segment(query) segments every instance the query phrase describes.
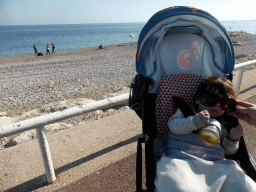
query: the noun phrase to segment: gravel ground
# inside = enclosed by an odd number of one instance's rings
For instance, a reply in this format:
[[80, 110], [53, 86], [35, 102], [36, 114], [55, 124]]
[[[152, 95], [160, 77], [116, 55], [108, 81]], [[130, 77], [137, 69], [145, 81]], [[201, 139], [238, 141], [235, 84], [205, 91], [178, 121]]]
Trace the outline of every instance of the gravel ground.
[[[136, 73], [135, 68], [135, 59], [137, 42], [124, 44], [107, 46], [105, 49], [91, 48], [56, 52], [56, 54], [39, 57], [32, 54], [26, 55], [0, 58], [0, 105], [1, 109], [0, 114], [0, 123], [8, 124], [41, 115], [99, 100], [113, 96], [113, 93], [120, 94], [128, 92], [131, 81]], [[242, 32], [230, 32], [236, 55], [236, 64], [250, 60], [256, 59], [256, 35], [249, 34]], [[53, 133], [59, 130], [67, 129], [72, 126], [87, 122], [115, 114], [128, 108], [127, 106], [120, 106], [118, 107], [102, 111], [98, 111], [88, 114], [68, 119], [57, 124], [47, 126], [46, 128], [49, 133]], [[0, 149], [12, 146], [35, 138], [35, 132], [32, 130], [24, 133], [0, 139]], [[249, 70], [256, 66], [246, 68]], [[26, 137], [21, 135], [26, 133]], [[66, 100], [65, 104], [61, 103]]]
[[236, 57], [236, 63], [239, 63], [244, 62], [248, 60], [251, 60], [256, 58], [256, 45], [255, 47], [256, 39], [256, 35], [243, 32], [230, 32], [231, 39], [233, 43], [235, 51]]
[[[75, 50], [57, 52], [53, 55], [40, 57], [33, 55], [26, 55], [0, 58], [0, 79], [1, 83], [0, 90], [0, 125], [8, 124], [45, 114], [99, 100], [121, 94], [127, 93], [132, 79], [135, 75], [135, 59], [137, 43], [128, 43], [124, 44], [107, 46], [105, 49], [91, 48]], [[51, 133], [68, 128], [72, 126], [99, 119], [119, 112], [128, 108], [126, 105], [110, 109], [97, 111], [84, 115], [71, 118], [56, 124], [46, 126], [46, 130]], [[0, 139], [0, 149], [12, 146], [35, 138], [35, 130], [31, 130], [20, 134]]]
[[1, 84], [0, 89], [0, 103], [1, 111], [5, 111], [10, 116], [21, 113], [23, 111], [34, 109], [51, 102], [74, 98], [86, 98], [96, 100], [102, 99], [105, 94], [116, 92], [124, 87], [128, 87], [135, 74], [135, 65], [136, 43], [130, 43], [132, 44], [112, 45], [100, 50], [95, 48], [58, 52], [54, 55], [38, 57], [33, 55], [18, 56], [12, 57], [0, 58], [0, 80]]

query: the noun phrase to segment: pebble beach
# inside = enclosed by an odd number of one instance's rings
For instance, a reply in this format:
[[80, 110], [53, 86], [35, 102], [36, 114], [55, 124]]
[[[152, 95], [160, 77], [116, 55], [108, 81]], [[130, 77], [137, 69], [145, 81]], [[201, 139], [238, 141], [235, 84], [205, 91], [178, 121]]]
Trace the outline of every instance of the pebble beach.
[[[110, 45], [103, 49], [98, 49], [98, 47], [94, 47], [75, 50], [61, 51], [56, 50], [56, 54], [37, 56], [33, 54], [0, 58], [0, 79], [1, 83], [0, 90], [0, 122], [1, 126], [16, 122], [37, 116], [46, 114], [95, 101], [129, 92], [130, 84], [136, 73], [135, 66], [135, 60], [137, 45], [136, 41], [131, 43]], [[256, 59], [256, 35], [243, 32], [229, 32], [231, 38], [234, 45], [236, 57], [236, 64]], [[46, 126], [46, 130], [51, 134], [57, 131], [69, 128], [76, 125], [84, 123], [118, 113], [119, 111], [128, 109], [127, 105], [102, 111], [98, 111], [65, 120], [59, 123]], [[20, 134], [0, 139], [0, 149], [4, 149], [35, 138], [35, 131], [31, 130]], [[248, 70], [256, 67], [254, 66], [247, 69]]]
[[[95, 47], [76, 50], [58, 51], [54, 54], [39, 56], [33, 54], [0, 58], [0, 79], [1, 83], [0, 90], [0, 105], [1, 109], [0, 116], [0, 122], [1, 126], [16, 122], [37, 116], [77, 106], [118, 95], [127, 93], [131, 82], [136, 73], [135, 68], [135, 59], [137, 42], [124, 44], [110, 45], [103, 49], [99, 49]], [[103, 111], [98, 111], [65, 120], [55, 126], [49, 124], [49, 133], [52, 129], [55, 131], [65, 129], [75, 125], [105, 117], [116, 113], [127, 108], [127, 106], [121, 106], [114, 109], [110, 109]], [[8, 138], [0, 139], [0, 148], [9, 147], [22, 141], [15, 141], [17, 134]], [[34, 130], [31, 130], [33, 136], [29, 138], [35, 138]]]

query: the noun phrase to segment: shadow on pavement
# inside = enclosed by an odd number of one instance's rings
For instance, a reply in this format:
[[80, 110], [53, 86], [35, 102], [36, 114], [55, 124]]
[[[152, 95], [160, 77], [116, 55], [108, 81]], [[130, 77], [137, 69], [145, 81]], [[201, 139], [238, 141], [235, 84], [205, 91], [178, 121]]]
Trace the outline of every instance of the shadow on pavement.
[[[136, 153], [133, 154], [120, 160], [120, 161], [114, 163], [95, 172], [76, 181], [55, 191], [56, 192], [61, 192], [80, 191], [93, 192], [100, 191], [98, 192], [105, 191], [118, 192], [123, 191], [136, 192]], [[142, 183], [143, 189], [146, 188], [145, 183], [146, 183], [144, 175]], [[145, 176], [145, 167], [143, 164], [143, 172]], [[143, 190], [143, 192], [146, 192], [146, 190]]]
[[[112, 151], [129, 144], [136, 142], [141, 135], [142, 134], [140, 134], [124, 141], [122, 141], [116, 144], [101, 150], [97, 152], [85, 157], [73, 162], [59, 168], [55, 169], [55, 174], [57, 175], [70, 169], [75, 167], [79, 165], [87, 162], [102, 155], [106, 154]], [[45, 174], [40, 176], [21, 184], [5, 191], [6, 192], [18, 192], [16, 191], [23, 192], [32, 191], [48, 185], [49, 185], [46, 181], [46, 176]]]
[[256, 85], [254, 85], [252, 86], [247, 88], [241, 91], [240, 90], [240, 94], [242, 94], [248, 92], [253, 89], [256, 88]]

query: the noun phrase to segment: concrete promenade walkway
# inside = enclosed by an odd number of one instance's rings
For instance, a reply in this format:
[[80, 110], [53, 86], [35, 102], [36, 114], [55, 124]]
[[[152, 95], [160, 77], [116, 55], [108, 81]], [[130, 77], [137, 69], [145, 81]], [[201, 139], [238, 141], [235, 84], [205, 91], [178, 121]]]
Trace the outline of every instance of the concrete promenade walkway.
[[[45, 172], [37, 139], [0, 151], [0, 191], [82, 191], [136, 191], [135, 178], [136, 171], [135, 163], [137, 143], [137, 139], [141, 134], [142, 130], [141, 121], [133, 110], [128, 110], [115, 115], [78, 126], [47, 136], [50, 147], [53, 163], [57, 179], [53, 184], [46, 184]], [[245, 100], [256, 103], [256, 69], [245, 72], [240, 92], [239, 100]], [[244, 136], [250, 153], [256, 160], [256, 150], [254, 149], [256, 145], [256, 129], [252, 126], [250, 126], [243, 122], [240, 123], [244, 126]], [[143, 189], [146, 189], [145, 184], [145, 177], [143, 177]], [[233, 82], [236, 82], [236, 75]]]

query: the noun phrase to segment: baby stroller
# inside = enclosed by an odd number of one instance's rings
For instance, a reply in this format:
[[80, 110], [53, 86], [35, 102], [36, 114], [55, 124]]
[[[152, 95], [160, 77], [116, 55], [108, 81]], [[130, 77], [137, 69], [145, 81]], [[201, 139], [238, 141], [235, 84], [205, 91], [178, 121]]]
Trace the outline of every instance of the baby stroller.
[[[153, 143], [154, 139], [168, 131], [166, 123], [171, 115], [175, 113], [175, 108], [172, 102], [172, 94], [179, 94], [183, 96], [186, 102], [192, 102], [192, 98], [196, 88], [201, 79], [212, 76], [222, 76], [232, 80], [232, 73], [234, 69], [235, 59], [234, 51], [232, 43], [225, 29], [218, 20], [208, 13], [194, 8], [180, 7], [171, 7], [158, 12], [150, 18], [139, 35], [136, 58], [136, 68], [137, 74], [132, 82], [129, 103], [130, 108], [133, 109], [142, 120], [142, 127], [143, 137], [138, 139], [136, 173], [136, 184], [137, 191], [142, 191], [142, 143], [145, 143], [146, 184], [148, 191], [154, 191], [155, 187], [154, 185], [156, 169], [156, 163]], [[256, 182], [255, 162], [248, 153], [243, 138], [241, 138], [238, 152], [230, 158], [236, 160], [240, 160], [241, 166], [252, 179]]]

